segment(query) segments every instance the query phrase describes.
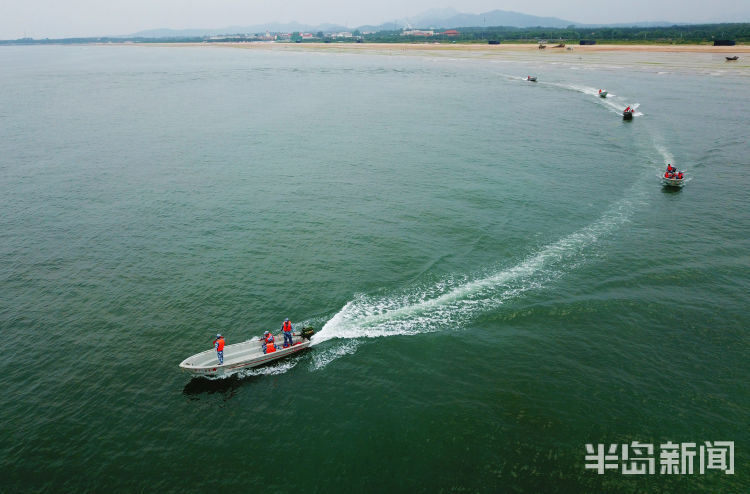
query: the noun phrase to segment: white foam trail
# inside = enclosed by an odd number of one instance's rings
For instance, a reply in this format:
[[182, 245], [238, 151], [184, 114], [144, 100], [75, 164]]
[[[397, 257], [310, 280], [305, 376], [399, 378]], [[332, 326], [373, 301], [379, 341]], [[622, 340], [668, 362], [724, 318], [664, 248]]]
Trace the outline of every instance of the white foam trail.
[[[332, 339], [345, 339], [372, 338], [399, 335], [410, 335], [464, 326], [478, 315], [496, 309], [509, 299], [515, 298], [530, 290], [543, 288], [551, 281], [558, 278], [585, 260], [585, 251], [602, 237], [626, 222], [634, 209], [634, 199], [625, 198], [617, 202], [597, 221], [549, 245], [515, 265], [473, 280], [448, 278], [439, 283], [395, 295], [384, 296], [358, 295], [329, 320], [313, 338], [313, 346]], [[314, 364], [314, 368], [321, 368], [339, 356], [352, 353], [357, 348], [349, 346], [345, 348], [335, 348]]]
[[240, 377], [244, 377], [264, 375], [275, 375], [282, 374], [290, 370], [296, 366], [300, 358], [291, 357], [273, 364], [262, 367], [242, 370], [237, 373]]
[[[621, 98], [609, 91], [606, 98], [601, 98], [598, 92], [600, 88], [596, 88], [584, 85], [570, 84], [551, 82], [546, 82], [542, 81], [539, 84], [552, 86], [567, 90], [571, 90], [577, 92], [597, 98], [598, 102], [606, 106], [613, 112], [621, 116], [623, 111], [628, 105], [624, 105], [620, 102], [618, 102]], [[630, 105], [633, 109], [636, 109], [641, 105], [637, 103], [638, 104]], [[635, 111], [634, 116], [642, 116], [645, 114]]]
[[315, 352], [312, 356], [311, 370], [316, 370], [324, 367], [334, 360], [345, 355], [353, 354], [360, 344], [360, 340], [348, 340], [343, 344]]
[[663, 158], [664, 162], [671, 164], [675, 162], [674, 157], [671, 152], [666, 149], [662, 144], [657, 142], [656, 137], [654, 140], [654, 145], [656, 149]]
[[[346, 340], [313, 356], [312, 370], [321, 369], [343, 355], [353, 354], [363, 338], [373, 338], [397, 335], [409, 335], [437, 331], [446, 328], [461, 328], [480, 314], [495, 310], [507, 300], [518, 297], [531, 289], [540, 289], [586, 260], [586, 251], [600, 239], [627, 222], [644, 191], [636, 190], [637, 182], [625, 195], [593, 223], [549, 245], [515, 265], [476, 279], [448, 278], [430, 286], [417, 288], [400, 294], [384, 296], [358, 294], [330, 319], [312, 339], [312, 346], [331, 340]], [[546, 83], [594, 96], [620, 115], [624, 107], [607, 98], [598, 98], [598, 88]], [[501, 74], [509, 79], [526, 80], [522, 77]], [[667, 151], [663, 148], [657, 148], [663, 156]], [[631, 108], [636, 109], [641, 105], [635, 103]]]

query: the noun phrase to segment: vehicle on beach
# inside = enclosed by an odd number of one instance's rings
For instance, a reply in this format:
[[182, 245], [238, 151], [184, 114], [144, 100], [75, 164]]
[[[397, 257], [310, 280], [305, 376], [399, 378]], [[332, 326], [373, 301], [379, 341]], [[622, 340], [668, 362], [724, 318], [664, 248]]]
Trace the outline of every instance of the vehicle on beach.
[[[314, 333], [313, 328], [307, 327], [298, 332], [293, 334], [292, 345], [284, 348], [279, 344], [274, 352], [264, 354], [263, 337], [225, 346], [223, 363], [219, 364], [216, 351], [212, 349], [204, 351], [187, 358], [180, 363], [179, 367], [193, 377], [205, 377], [209, 378], [227, 376], [242, 370], [260, 366], [302, 351], [310, 346], [310, 339]], [[278, 335], [277, 341], [283, 341], [283, 335]]]
[[532, 82], [537, 82], [537, 76], [532, 76], [528, 75], [526, 80]]
[[738, 56], [734, 56], [730, 57], [726, 56], [728, 57], [725, 57], [727, 61], [734, 61], [738, 60], [739, 57]]

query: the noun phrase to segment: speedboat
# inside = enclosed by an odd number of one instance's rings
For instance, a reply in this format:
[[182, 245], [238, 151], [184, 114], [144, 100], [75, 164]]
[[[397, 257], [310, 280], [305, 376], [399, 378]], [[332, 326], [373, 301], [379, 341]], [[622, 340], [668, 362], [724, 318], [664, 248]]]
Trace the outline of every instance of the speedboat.
[[299, 332], [293, 334], [293, 343], [286, 348], [282, 348], [283, 334], [273, 335], [277, 343], [275, 352], [264, 354], [262, 338], [253, 339], [238, 343], [225, 346], [223, 364], [219, 364], [217, 353], [213, 348], [186, 358], [178, 366], [193, 377], [206, 377], [211, 378], [231, 375], [241, 370], [260, 366], [297, 353], [309, 347], [311, 343], [310, 339], [314, 333], [313, 328], [306, 327]]
[[671, 187], [680, 188], [684, 186], [685, 184], [685, 178], [680, 179], [674, 178], [667, 178], [662, 176], [661, 181], [663, 186], [666, 187]]
[[537, 76], [529, 76], [531, 75], [527, 76], [527, 81], [533, 82], [537, 82]]
[[627, 108], [627, 109], [623, 111], [623, 119], [626, 120], [632, 120], [634, 111], [633, 109]]
[[608, 93], [607, 94], [607, 90], [601, 89], [600, 89], [598, 93], [599, 96], [603, 98], [606, 98]]
[[731, 57], [725, 57], [727, 61], [734, 61], [738, 60], [739, 57], [737, 56], [733, 56]]

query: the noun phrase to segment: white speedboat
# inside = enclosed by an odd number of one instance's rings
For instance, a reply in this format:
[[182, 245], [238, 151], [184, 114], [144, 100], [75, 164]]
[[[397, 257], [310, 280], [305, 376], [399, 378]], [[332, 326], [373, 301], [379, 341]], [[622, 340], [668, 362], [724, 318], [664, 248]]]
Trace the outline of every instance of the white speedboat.
[[253, 339], [238, 343], [225, 346], [223, 364], [219, 364], [217, 354], [214, 349], [207, 350], [189, 357], [180, 363], [179, 367], [194, 377], [219, 377], [231, 375], [241, 370], [260, 366], [302, 351], [310, 346], [310, 338], [314, 332], [312, 328], [303, 328], [301, 332], [293, 334], [293, 345], [283, 349], [283, 334], [275, 335], [276, 351], [269, 353], [264, 353], [262, 339]]
[[670, 178], [662, 177], [661, 180], [663, 186], [666, 187], [673, 187], [680, 188], [684, 186], [685, 184], [685, 178], [680, 179], [676, 178]]
[[603, 98], [606, 98], [608, 93], [607, 90], [601, 89], [600, 89], [598, 93], [599, 96]]

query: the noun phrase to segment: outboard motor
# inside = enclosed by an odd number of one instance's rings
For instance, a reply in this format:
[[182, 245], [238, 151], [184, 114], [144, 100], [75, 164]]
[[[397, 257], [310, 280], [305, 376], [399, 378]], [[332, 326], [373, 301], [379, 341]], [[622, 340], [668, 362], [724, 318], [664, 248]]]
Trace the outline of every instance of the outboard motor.
[[308, 340], [312, 337], [315, 332], [313, 328], [311, 327], [304, 327], [300, 332], [300, 336]]

